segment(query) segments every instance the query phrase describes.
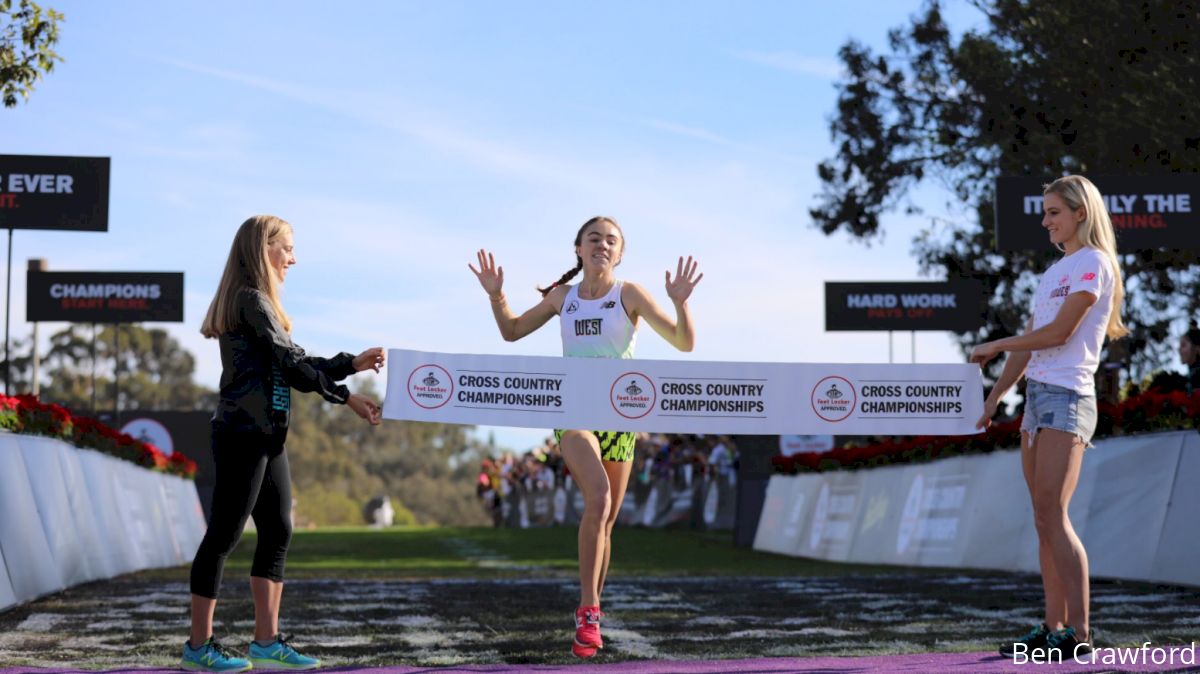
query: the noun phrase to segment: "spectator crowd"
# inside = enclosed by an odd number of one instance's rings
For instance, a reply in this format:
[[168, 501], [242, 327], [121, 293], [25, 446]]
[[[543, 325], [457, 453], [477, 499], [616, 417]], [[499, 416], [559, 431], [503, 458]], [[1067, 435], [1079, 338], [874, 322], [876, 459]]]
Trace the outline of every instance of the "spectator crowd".
[[[692, 481], [710, 474], [723, 476], [737, 470], [738, 448], [727, 435], [662, 434], [638, 432], [629, 489], [646, 487], [658, 481], [673, 481], [679, 487], [691, 486]], [[569, 475], [557, 443], [548, 436], [544, 442], [520, 455], [506, 451], [497, 456], [483, 459], [476, 480], [476, 492], [484, 508], [492, 513], [494, 522], [499, 526], [501, 507], [504, 499], [515, 490], [530, 492], [555, 489], [566, 485]]]

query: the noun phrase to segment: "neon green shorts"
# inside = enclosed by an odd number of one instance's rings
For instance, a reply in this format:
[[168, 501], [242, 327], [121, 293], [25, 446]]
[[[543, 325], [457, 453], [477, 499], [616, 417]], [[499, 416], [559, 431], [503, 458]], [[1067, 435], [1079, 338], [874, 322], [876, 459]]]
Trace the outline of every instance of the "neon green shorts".
[[[591, 431], [599, 441], [602, 461], [628, 462], [633, 460], [636, 434], [632, 432], [602, 431]], [[562, 437], [566, 430], [560, 429], [555, 429], [554, 434], [556, 441], [561, 442]]]

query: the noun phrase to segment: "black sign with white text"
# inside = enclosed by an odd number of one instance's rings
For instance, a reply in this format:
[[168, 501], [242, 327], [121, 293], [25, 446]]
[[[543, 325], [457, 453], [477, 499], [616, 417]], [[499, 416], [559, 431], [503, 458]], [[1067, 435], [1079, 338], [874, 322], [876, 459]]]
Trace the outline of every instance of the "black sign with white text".
[[[1118, 250], [1136, 250], [1166, 248], [1200, 249], [1200, 173], [1177, 173], [1154, 176], [1106, 176], [1088, 177], [1100, 191], [1114, 226]], [[1051, 247], [1048, 233], [1041, 225], [1043, 214], [1043, 186], [1052, 182], [1054, 178], [1020, 177], [997, 177], [996, 182], [995, 227], [998, 250], [1043, 250]]]
[[85, 157], [0, 155], [0, 229], [26, 229], [108, 231], [110, 159], [106, 157]]
[[27, 320], [31, 322], [54, 321], [89, 323], [183, 322], [183, 272], [47, 272], [29, 271], [27, 275]]
[[966, 280], [950, 282], [825, 282], [826, 331], [945, 331], [964, 332], [979, 328], [983, 322], [984, 297], [982, 283]]

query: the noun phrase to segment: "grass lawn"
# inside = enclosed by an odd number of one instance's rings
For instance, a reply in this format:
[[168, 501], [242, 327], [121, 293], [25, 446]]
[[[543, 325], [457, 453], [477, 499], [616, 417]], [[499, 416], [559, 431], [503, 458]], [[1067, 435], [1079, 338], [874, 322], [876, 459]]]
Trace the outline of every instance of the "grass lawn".
[[[1041, 616], [1043, 589], [1037, 575], [991, 571], [920, 569], [827, 563], [734, 548], [729, 533], [618, 528], [610, 579], [604, 593], [606, 647], [600, 663], [640, 660], [712, 660], [762, 657], [838, 656], [946, 652], [993, 652], [1000, 640], [1023, 632]], [[296, 532], [288, 563], [282, 627], [308, 652], [335, 667], [572, 664], [573, 612], [579, 601], [575, 553], [576, 532], [570, 528], [517, 530], [447, 529], [351, 529]], [[175, 667], [189, 625], [188, 564], [79, 585], [0, 613], [0, 666], [80, 667], [113, 671], [139, 667]], [[1199, 640], [1200, 590], [1092, 579], [1093, 618], [1106, 645], [1186, 644]], [[255, 540], [248, 534], [227, 565], [215, 630], [224, 642], [243, 650], [255, 627], [248, 573]]]
[[[326, 529], [296, 532], [288, 555], [287, 572], [288, 578], [361, 578], [396, 579], [467, 578], [480, 580], [530, 577], [532, 570], [540, 577], [573, 577], [577, 572], [576, 528], [564, 527], [519, 530], [483, 528], [394, 528], [377, 531], [365, 528]], [[895, 567], [842, 564], [777, 555], [733, 546], [731, 533], [649, 529], [628, 527], [615, 530], [612, 564], [613, 578], [632, 577], [742, 576], [834, 576], [895, 571]], [[226, 564], [226, 575], [242, 575], [250, 566], [256, 536], [248, 532]], [[143, 578], [175, 577], [179, 569], [144, 571]]]

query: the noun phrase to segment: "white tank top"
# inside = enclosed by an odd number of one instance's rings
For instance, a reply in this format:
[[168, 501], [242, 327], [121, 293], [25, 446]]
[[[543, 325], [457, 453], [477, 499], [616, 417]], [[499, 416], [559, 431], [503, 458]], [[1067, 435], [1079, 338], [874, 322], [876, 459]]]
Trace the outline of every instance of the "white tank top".
[[621, 301], [622, 282], [618, 280], [604, 297], [590, 300], [579, 298], [578, 285], [570, 286], [560, 311], [561, 332], [564, 356], [573, 357], [632, 358], [636, 339], [636, 330]]

